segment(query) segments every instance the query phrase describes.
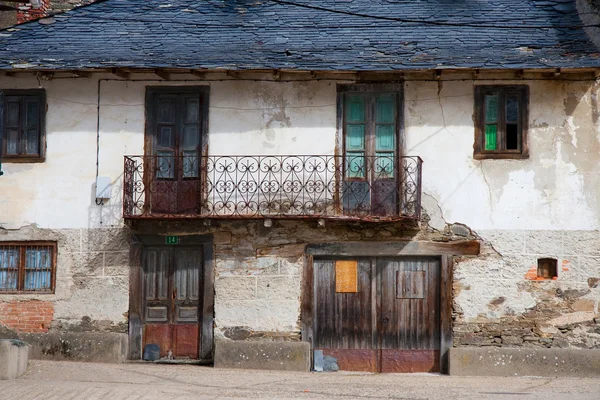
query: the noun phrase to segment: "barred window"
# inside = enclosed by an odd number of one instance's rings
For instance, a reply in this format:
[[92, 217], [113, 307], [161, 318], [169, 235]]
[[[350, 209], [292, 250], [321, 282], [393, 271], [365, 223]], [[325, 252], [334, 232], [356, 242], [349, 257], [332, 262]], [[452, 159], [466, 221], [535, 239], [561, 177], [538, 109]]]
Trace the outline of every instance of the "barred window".
[[20, 242], [16, 243], [0, 243], [0, 293], [54, 293], [55, 274], [56, 244], [47, 242]]

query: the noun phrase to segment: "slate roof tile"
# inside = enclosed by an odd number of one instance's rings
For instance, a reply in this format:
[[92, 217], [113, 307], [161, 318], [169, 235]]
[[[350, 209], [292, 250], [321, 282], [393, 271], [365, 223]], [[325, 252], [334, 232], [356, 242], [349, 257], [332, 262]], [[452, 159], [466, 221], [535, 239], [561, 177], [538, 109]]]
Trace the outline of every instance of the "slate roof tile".
[[[105, 68], [111, 66], [123, 66], [145, 68], [171, 67], [176, 68], [229, 68], [233, 69], [278, 68], [312, 70], [401, 70], [431, 68], [555, 68], [600, 67], [600, 52], [587, 37], [573, 0], [496, 0], [487, 2], [462, 0], [289, 0], [305, 7], [268, 0], [104, 0], [55, 16], [56, 22], [47, 25], [31, 22], [0, 32], [0, 69], [11, 69], [17, 64], [43, 69]], [[377, 17], [448, 23], [459, 26], [446, 26], [381, 19]], [[365, 14], [369, 17], [318, 10], [315, 6], [344, 12]]]

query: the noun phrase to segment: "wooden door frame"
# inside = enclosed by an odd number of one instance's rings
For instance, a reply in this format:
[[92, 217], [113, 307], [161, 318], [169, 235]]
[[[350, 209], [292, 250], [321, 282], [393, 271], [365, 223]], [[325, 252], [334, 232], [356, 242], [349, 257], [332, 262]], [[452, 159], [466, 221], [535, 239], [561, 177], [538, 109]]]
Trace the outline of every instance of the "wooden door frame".
[[301, 302], [301, 317], [302, 325], [301, 329], [302, 341], [309, 342], [314, 350], [314, 327], [316, 314], [314, 308], [314, 257], [392, 257], [417, 256], [440, 257], [440, 319], [441, 338], [440, 349], [440, 367], [442, 373], [447, 373], [448, 363], [448, 351], [453, 345], [452, 312], [452, 296], [454, 256], [479, 255], [480, 251], [480, 242], [476, 240], [466, 241], [444, 242], [410, 241], [394, 242], [350, 242], [315, 244], [307, 245], [305, 252], [303, 274]]
[[[148, 234], [137, 234], [132, 236], [132, 242], [130, 246], [129, 320], [129, 333], [128, 338], [129, 342], [128, 359], [137, 360], [142, 358], [143, 351], [142, 346], [143, 314], [142, 250], [144, 246], [165, 245], [165, 236]], [[180, 236], [180, 246], [201, 246], [203, 250], [203, 284], [200, 308], [202, 313], [200, 327], [199, 360], [209, 361], [213, 359], [214, 340], [213, 335], [214, 311], [214, 260], [213, 235], [192, 235], [188, 236]]]

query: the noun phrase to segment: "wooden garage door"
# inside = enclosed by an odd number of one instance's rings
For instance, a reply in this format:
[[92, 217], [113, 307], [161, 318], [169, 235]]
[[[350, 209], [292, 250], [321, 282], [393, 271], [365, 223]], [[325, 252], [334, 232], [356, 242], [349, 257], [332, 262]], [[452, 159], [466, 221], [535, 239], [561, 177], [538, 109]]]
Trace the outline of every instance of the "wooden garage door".
[[439, 358], [440, 344], [440, 260], [436, 258], [413, 257], [409, 258], [378, 258], [324, 259], [314, 260], [315, 294], [314, 348], [336, 359], [341, 370], [392, 372], [436, 372], [440, 370]]

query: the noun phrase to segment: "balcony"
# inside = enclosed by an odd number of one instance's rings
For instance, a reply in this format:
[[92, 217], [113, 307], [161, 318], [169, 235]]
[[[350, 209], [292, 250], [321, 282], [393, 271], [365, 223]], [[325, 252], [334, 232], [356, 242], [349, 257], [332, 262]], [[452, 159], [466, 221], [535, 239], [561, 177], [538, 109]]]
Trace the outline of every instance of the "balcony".
[[421, 210], [421, 183], [422, 161], [419, 157], [397, 157], [389, 155], [372, 157], [358, 156], [209, 156], [205, 157], [161, 155], [157, 156], [126, 156], [124, 170], [124, 194], [123, 211], [125, 219], [180, 219], [203, 218], [238, 219], [279, 218], [312, 218], [385, 221], [419, 219]]

